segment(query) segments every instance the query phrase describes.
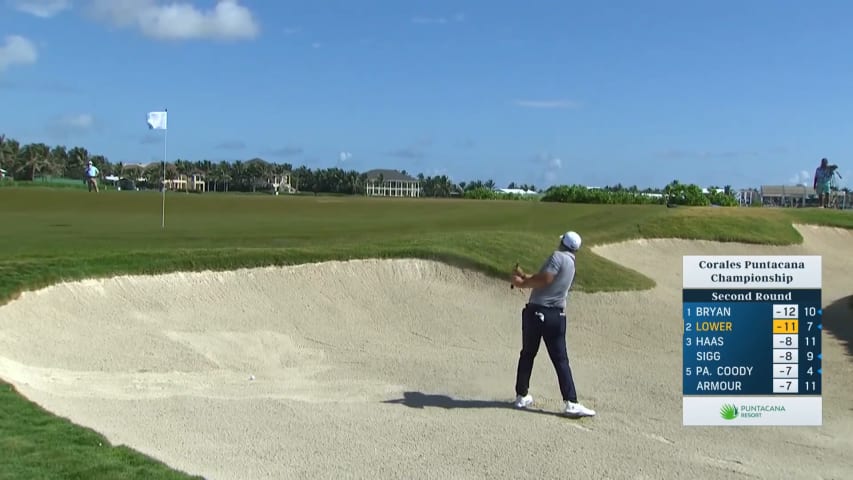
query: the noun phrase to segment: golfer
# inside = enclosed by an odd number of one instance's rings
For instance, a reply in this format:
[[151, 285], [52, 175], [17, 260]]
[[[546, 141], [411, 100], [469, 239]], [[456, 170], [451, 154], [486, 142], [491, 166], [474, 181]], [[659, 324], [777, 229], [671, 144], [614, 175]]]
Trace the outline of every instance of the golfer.
[[565, 403], [564, 414], [573, 417], [595, 416], [595, 412], [579, 403], [569, 363], [566, 342], [566, 333], [567, 321], [565, 311], [567, 296], [575, 277], [575, 256], [581, 245], [582, 239], [575, 231], [569, 231], [560, 237], [559, 246], [548, 258], [538, 273], [532, 275], [526, 274], [518, 268], [513, 272], [512, 284], [519, 288], [533, 288], [528, 301], [522, 311], [522, 347], [518, 364], [515, 390], [517, 395], [515, 404], [516, 408], [525, 408], [533, 404], [533, 398], [528, 391], [530, 377], [541, 340], [544, 340], [548, 353], [556, 371], [562, 398]]
[[89, 193], [94, 189], [96, 193], [100, 191], [99, 190], [97, 182], [97, 178], [100, 172], [98, 168], [89, 160], [86, 165], [85, 175]]

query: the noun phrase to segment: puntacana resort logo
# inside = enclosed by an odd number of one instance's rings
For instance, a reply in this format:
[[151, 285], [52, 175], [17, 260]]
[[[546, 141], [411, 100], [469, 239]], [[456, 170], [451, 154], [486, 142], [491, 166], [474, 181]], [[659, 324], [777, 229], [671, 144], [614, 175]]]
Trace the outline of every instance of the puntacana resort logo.
[[738, 417], [739, 412], [736, 406], [731, 404], [726, 404], [721, 407], [720, 413], [721, 417], [726, 420], [732, 420]]

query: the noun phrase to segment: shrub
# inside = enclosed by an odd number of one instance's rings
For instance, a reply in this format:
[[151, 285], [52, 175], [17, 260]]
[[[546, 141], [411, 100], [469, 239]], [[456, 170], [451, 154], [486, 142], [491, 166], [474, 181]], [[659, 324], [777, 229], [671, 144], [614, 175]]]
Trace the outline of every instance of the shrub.
[[542, 201], [568, 203], [622, 204], [659, 204], [663, 203], [663, 199], [649, 196], [639, 192], [624, 190], [591, 189], [581, 185], [562, 185], [550, 187], [542, 197]]
[[664, 193], [669, 203], [677, 205], [694, 206], [707, 206], [711, 204], [710, 200], [707, 195], [703, 193], [702, 188], [694, 184], [681, 184], [677, 182], [673, 182], [664, 189]]
[[582, 185], [564, 185], [549, 187], [541, 201], [567, 203], [624, 204], [663, 204], [668, 202], [675, 205], [694, 206], [706, 206], [710, 205], [729, 206], [738, 206], [736, 198], [730, 193], [721, 192], [711, 189], [711, 193], [705, 194], [702, 188], [694, 184], [684, 184], [674, 181], [665, 188], [662, 196], [653, 196], [639, 191], [635, 188], [629, 189], [618, 187], [611, 187], [600, 189], [591, 189]]
[[463, 195], [463, 198], [469, 199], [490, 200], [538, 200], [538, 196], [534, 195], [526, 195], [500, 192], [486, 187], [477, 187], [466, 190]]

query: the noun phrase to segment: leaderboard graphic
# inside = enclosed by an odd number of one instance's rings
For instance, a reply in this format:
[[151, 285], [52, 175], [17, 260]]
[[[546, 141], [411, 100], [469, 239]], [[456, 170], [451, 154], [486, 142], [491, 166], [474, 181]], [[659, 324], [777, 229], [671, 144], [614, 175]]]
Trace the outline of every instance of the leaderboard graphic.
[[820, 256], [683, 256], [683, 426], [822, 426], [821, 308], [822, 265]]

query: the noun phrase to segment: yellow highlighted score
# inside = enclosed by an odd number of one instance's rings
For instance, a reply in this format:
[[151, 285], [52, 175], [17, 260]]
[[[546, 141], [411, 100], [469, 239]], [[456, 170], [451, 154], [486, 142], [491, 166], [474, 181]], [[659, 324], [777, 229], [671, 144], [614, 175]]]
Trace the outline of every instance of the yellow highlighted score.
[[798, 334], [798, 320], [794, 319], [773, 319], [773, 334]]

